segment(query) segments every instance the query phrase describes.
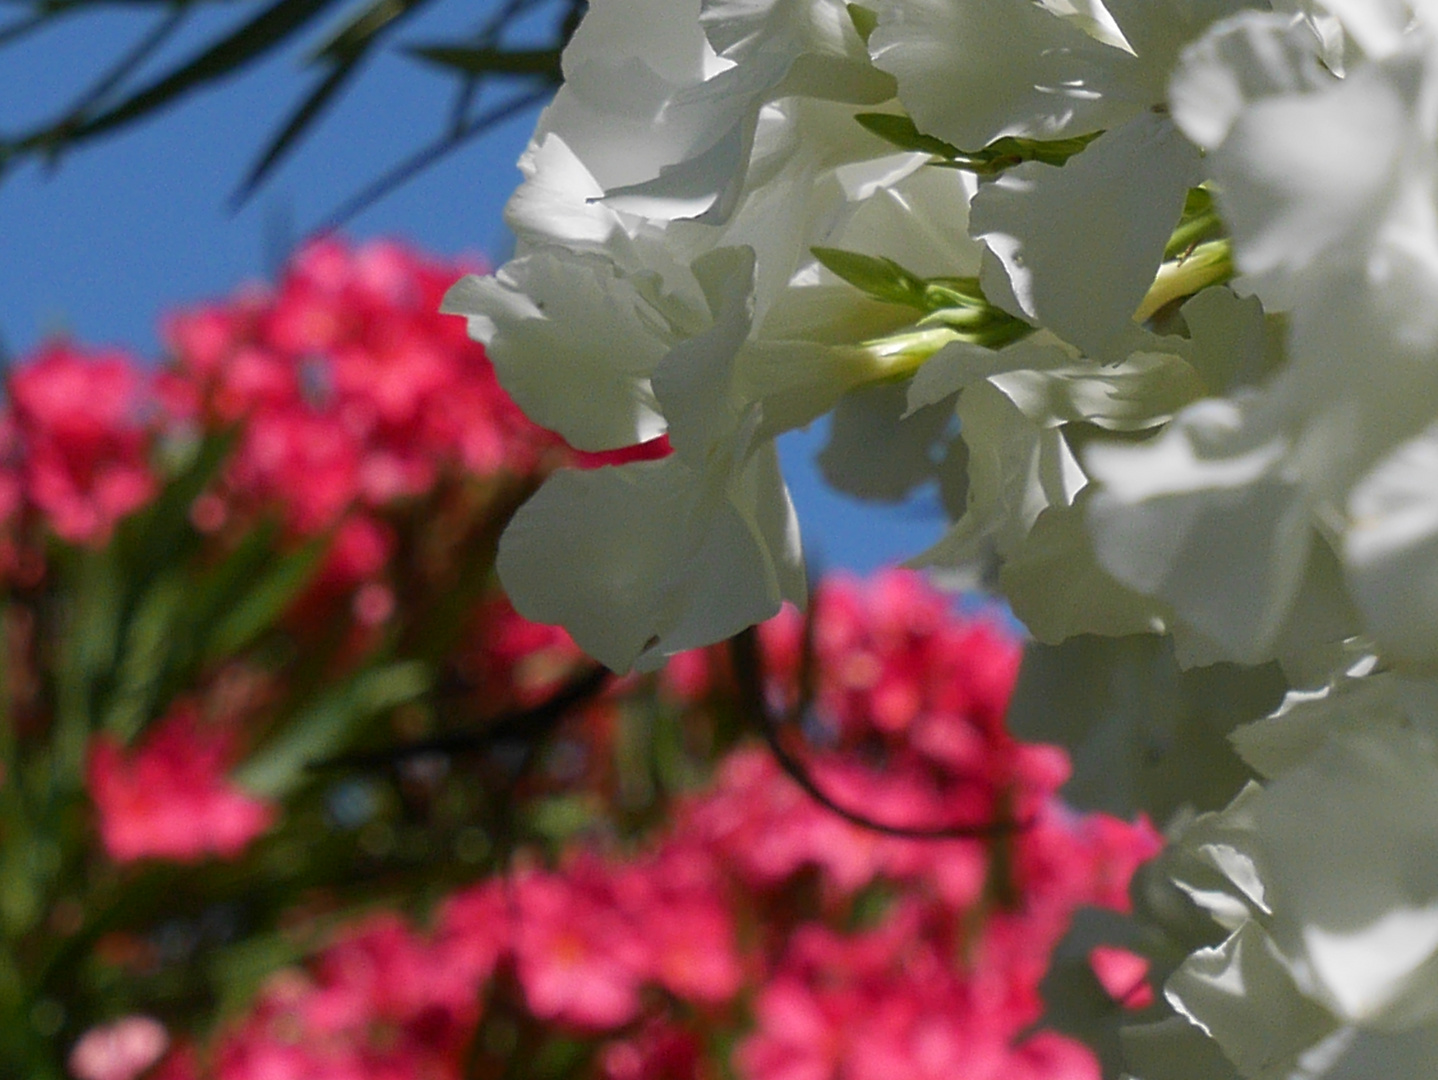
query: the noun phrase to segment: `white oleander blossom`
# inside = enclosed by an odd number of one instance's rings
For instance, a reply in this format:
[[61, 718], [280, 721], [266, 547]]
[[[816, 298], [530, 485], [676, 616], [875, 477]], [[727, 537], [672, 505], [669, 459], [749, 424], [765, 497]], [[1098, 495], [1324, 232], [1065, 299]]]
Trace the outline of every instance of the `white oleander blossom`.
[[[678, 5], [606, 0], [586, 15], [564, 60], [570, 79], [545, 114], [521, 165], [526, 178], [507, 210], [519, 240], [514, 258], [489, 277], [465, 279], [446, 298], [445, 310], [468, 316], [472, 335], [485, 342], [501, 381], [530, 416], [585, 451], [617, 450], [666, 434], [676, 452], [669, 460], [553, 477], [512, 525], [501, 551], [500, 574], [521, 612], [566, 626], [596, 657], [619, 669], [728, 636], [804, 595], [798, 537], [771, 441], [777, 434], [822, 416], [851, 388], [904, 375], [953, 333], [938, 327], [880, 348], [864, 344], [911, 326], [921, 312], [870, 297], [825, 269], [810, 249], [835, 246], [867, 256], [899, 259], [923, 275], [977, 277], [983, 248], [964, 231], [974, 184], [964, 173], [926, 168], [927, 154], [900, 151], [853, 120], [857, 111], [892, 97], [892, 79], [871, 65], [847, 9], [825, 0]], [[659, 133], [651, 145], [643, 124], [653, 122]], [[641, 533], [652, 542], [624, 546]]]
[[1438, 423], [1438, 44], [1427, 23], [1408, 14], [1396, 25], [1338, 3], [1333, 8], [1371, 55], [1350, 61], [1341, 80], [1322, 63], [1322, 44], [1307, 23], [1276, 15], [1244, 14], [1221, 23], [1186, 53], [1172, 89], [1175, 120], [1206, 150], [1205, 164], [1230, 231], [1240, 286], [1283, 320], [1285, 361], [1275, 374], [1226, 401], [1197, 403], [1148, 445], [1093, 447], [1084, 463], [1104, 483], [1089, 512], [1101, 564], [1128, 586], [1169, 603], [1207, 643], [1194, 646], [1196, 655], [1259, 662], [1297, 647], [1284, 636], [1297, 621], [1317, 627], [1304, 603], [1318, 575], [1324, 583], [1319, 605], [1333, 614], [1351, 606], [1353, 615], [1330, 619], [1322, 634], [1331, 642], [1360, 629], [1379, 641], [1386, 661], [1419, 671], [1438, 669], [1438, 543], [1438, 489], [1432, 482], [1434, 426]]
[[1292, 694], [1273, 717], [1242, 728], [1235, 741], [1250, 765], [1275, 778], [1245, 790], [1227, 810], [1194, 820], [1164, 859], [1177, 872], [1176, 883], [1228, 934], [1221, 942], [1193, 953], [1168, 978], [1164, 994], [1178, 1017], [1126, 1032], [1131, 1068], [1146, 1080], [1203, 1080], [1208, 1077], [1414, 1080], [1431, 1075], [1438, 1048], [1438, 714], [1436, 686], [1373, 673], [1371, 661], [1361, 661], [1322, 690]]
[[1258, 4], [1235, 0], [1111, 0], [1105, 5], [1035, 4], [1027, 0], [883, 0], [869, 45], [877, 66], [895, 75], [900, 99], [920, 130], [972, 151], [1005, 136], [1050, 140], [1102, 133], [1062, 167], [1030, 160], [988, 181], [974, 202], [970, 228], [991, 248], [983, 282], [993, 300], [1101, 359], [1119, 359], [1134, 346], [1132, 318], [1149, 289], [1189, 188], [1198, 182], [1199, 152], [1174, 126], [1165, 107], [1167, 81], [1181, 49], [1218, 19]]

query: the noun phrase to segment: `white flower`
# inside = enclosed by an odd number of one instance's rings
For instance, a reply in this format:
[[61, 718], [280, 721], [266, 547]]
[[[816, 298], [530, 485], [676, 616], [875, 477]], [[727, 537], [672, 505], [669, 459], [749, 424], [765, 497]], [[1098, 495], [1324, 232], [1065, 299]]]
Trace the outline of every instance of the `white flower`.
[[1024, 0], [888, 0], [878, 7], [879, 25], [868, 42], [876, 64], [895, 75], [900, 99], [920, 130], [972, 152], [1005, 135], [1045, 139], [1104, 133], [1060, 168], [1034, 160], [1007, 170], [981, 190], [974, 202], [972, 233], [987, 242], [995, 258], [983, 275], [985, 290], [994, 301], [1054, 332], [1097, 359], [1118, 360], [1133, 346], [1131, 319], [1153, 280], [1188, 189], [1198, 182], [1198, 153], [1176, 130], [1163, 108], [1167, 81], [1181, 48], [1216, 20], [1246, 6], [1237, 0], [1184, 3], [1177, 0], [1111, 0], [1099, 11], [1066, 16]]
[[1242, 289], [1252, 290], [1287, 326], [1282, 367], [1233, 398], [1191, 406], [1161, 436], [1142, 446], [1092, 446], [1083, 463], [1104, 485], [1090, 504], [1089, 524], [1103, 566], [1126, 584], [1173, 607], [1179, 622], [1208, 641], [1193, 646], [1194, 655], [1256, 661], [1326, 647], [1361, 629], [1376, 639], [1386, 661], [1417, 671], [1438, 668], [1438, 621], [1431, 613], [1438, 576], [1438, 488], [1431, 483], [1433, 426], [1438, 414], [1438, 51], [1425, 25], [1416, 24], [1379, 59], [1355, 62], [1341, 81], [1318, 64], [1319, 42], [1304, 22], [1252, 12], [1224, 22], [1187, 52], [1173, 88], [1174, 117], [1209, 152], [1205, 160], [1229, 226]]
[[[1375, 1076], [1404, 1080], [1430, 1076], [1438, 1041], [1438, 782], [1438, 752], [1430, 733], [1436, 716], [1428, 707], [1409, 712], [1407, 727], [1392, 725], [1366, 730], [1363, 718], [1370, 696], [1347, 693], [1341, 703], [1356, 711], [1351, 723], [1263, 789], [1251, 788], [1227, 811], [1197, 820], [1178, 841], [1188, 860], [1164, 857], [1193, 883], [1179, 882], [1234, 930], [1223, 944], [1194, 953], [1166, 983], [1165, 994], [1178, 1013], [1215, 1041], [1242, 1078], [1289, 1076], [1336, 1079]], [[1232, 904], [1206, 873], [1192, 873], [1205, 862], [1227, 878]], [[1150, 1041], [1183, 1035], [1171, 1027]]]
[[521, 614], [538, 621], [563, 624], [583, 649], [614, 670], [658, 666], [670, 654], [716, 641], [775, 614], [784, 598], [801, 603], [806, 599], [797, 527], [771, 441], [756, 439], [762, 408], [735, 395], [735, 362], [749, 332], [753, 260], [748, 249], [722, 249], [695, 266], [712, 304], [713, 327], [676, 345], [657, 366], [652, 382], [656, 401], [672, 421], [673, 454], [669, 458], [586, 471], [560, 470], [521, 508], [502, 538], [497, 564], [501, 580]]
[[1431, 670], [1438, 666], [1438, 428], [1437, 424], [1399, 448], [1355, 486], [1349, 498], [1349, 522], [1344, 534], [1344, 553], [1350, 586], [1368, 629], [1388, 657], [1411, 668]]

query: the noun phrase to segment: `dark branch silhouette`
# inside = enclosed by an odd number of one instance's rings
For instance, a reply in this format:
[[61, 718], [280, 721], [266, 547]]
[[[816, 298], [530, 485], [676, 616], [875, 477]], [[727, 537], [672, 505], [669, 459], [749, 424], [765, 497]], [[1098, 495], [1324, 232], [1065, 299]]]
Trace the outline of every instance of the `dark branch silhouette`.
[[401, 743], [377, 750], [348, 753], [309, 763], [311, 772], [342, 769], [368, 771], [392, 768], [418, 757], [434, 754], [453, 756], [482, 753], [501, 746], [518, 745], [525, 749], [520, 771], [527, 767], [533, 756], [574, 709], [597, 697], [612, 679], [612, 673], [596, 663], [575, 675], [549, 699], [532, 708], [507, 712], [494, 718], [477, 731], [458, 732]]
[[[749, 627], [730, 639], [729, 647], [741, 708], [756, 719], [761, 734], [780, 767], [815, 802], [849, 823], [876, 833], [906, 839], [986, 839], [1007, 836], [1030, 828], [1033, 822], [1008, 820], [958, 824], [934, 827], [900, 825], [878, 821], [855, 809], [841, 804], [822, 789], [802, 761], [784, 745], [780, 722], [770, 710], [764, 690], [763, 664], [756, 627]], [[800, 686], [794, 709], [785, 719], [793, 723], [801, 717], [812, 702], [817, 670], [813, 637], [815, 620], [812, 606], [806, 617], [800, 667]]]

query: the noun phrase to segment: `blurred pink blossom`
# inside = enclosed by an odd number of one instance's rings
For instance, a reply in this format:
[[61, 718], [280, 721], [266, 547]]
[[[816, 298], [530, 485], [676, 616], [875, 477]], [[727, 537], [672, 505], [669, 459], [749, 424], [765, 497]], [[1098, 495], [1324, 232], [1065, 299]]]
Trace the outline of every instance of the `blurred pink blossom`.
[[74, 1045], [68, 1058], [68, 1068], [75, 1080], [134, 1080], [161, 1059], [169, 1045], [169, 1036], [164, 1026], [153, 1018], [141, 1015], [132, 1015], [108, 1024], [89, 1029]]
[[223, 776], [229, 760], [230, 739], [222, 732], [202, 730], [196, 707], [183, 702], [153, 726], [136, 747], [127, 750], [106, 733], [93, 737], [86, 774], [89, 791], [97, 811], [100, 836], [107, 854], [117, 863], [152, 858], [194, 863], [210, 855], [237, 858], [255, 837], [266, 831], [276, 819], [276, 808], [238, 788]]

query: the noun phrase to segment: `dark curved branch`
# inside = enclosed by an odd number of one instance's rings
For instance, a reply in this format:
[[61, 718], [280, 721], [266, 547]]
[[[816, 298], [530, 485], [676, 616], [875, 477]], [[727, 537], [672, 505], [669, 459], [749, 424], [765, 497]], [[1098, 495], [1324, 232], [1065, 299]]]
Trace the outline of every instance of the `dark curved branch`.
[[458, 755], [481, 753], [503, 744], [520, 744], [526, 749], [525, 765], [573, 709], [595, 698], [605, 689], [613, 675], [608, 669], [596, 664], [573, 677], [549, 699], [532, 708], [504, 713], [494, 718], [479, 731], [455, 733], [401, 743], [378, 750], [348, 753], [308, 763], [307, 768], [312, 771], [347, 769], [367, 771], [392, 768], [414, 758], [431, 754]]
[[552, 87], [547, 86], [542, 89], [524, 94], [491, 108], [460, 128], [447, 134], [414, 154], [347, 200], [316, 229], [314, 233], [323, 234], [337, 230], [425, 169], [507, 119], [543, 101], [553, 93]]
[[[751, 626], [729, 640], [730, 654], [742, 708], [756, 718], [761, 734], [778, 764], [788, 777], [818, 804], [851, 824], [879, 834], [906, 839], [940, 840], [945, 839], [989, 839], [1012, 835], [1030, 828], [1032, 821], [1004, 820], [933, 827], [899, 825], [878, 821], [837, 801], [822, 789], [802, 761], [784, 746], [779, 723], [770, 710], [764, 693], [762, 657], [759, 646], [757, 628]], [[814, 615], [812, 609], [806, 616], [805, 637], [800, 666], [801, 685], [793, 718], [801, 716], [812, 700], [816, 675], [813, 637]]]

